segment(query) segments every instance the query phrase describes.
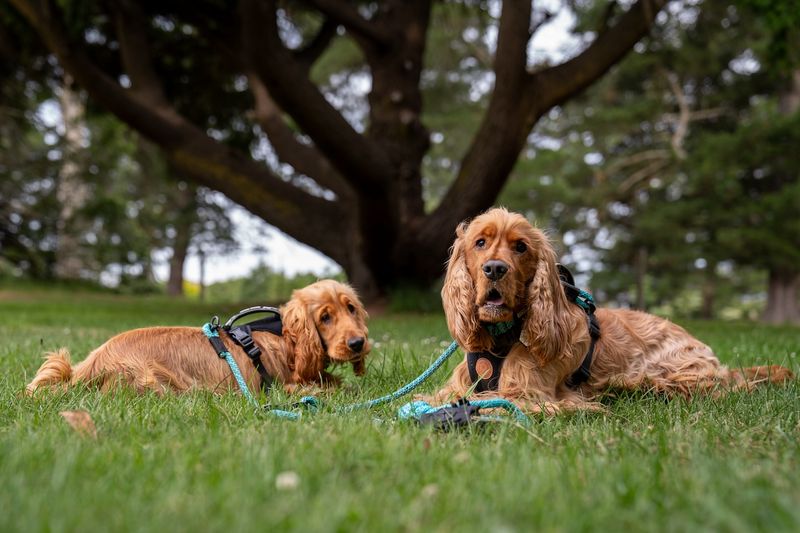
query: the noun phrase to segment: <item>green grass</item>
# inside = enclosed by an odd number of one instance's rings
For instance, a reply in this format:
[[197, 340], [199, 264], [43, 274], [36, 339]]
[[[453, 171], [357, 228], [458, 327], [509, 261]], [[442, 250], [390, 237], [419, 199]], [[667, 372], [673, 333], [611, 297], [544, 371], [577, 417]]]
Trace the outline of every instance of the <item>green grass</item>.
[[[507, 423], [449, 434], [436, 433], [392, 419], [399, 402], [384, 409], [345, 416], [325, 413], [296, 422], [255, 417], [239, 395], [215, 396], [203, 392], [160, 398], [123, 392], [106, 396], [87, 389], [29, 399], [19, 394], [38, 366], [42, 352], [66, 344], [77, 361], [115, 332], [134, 327], [161, 324], [202, 324], [212, 314], [228, 315], [235, 308], [216, 308], [154, 297], [136, 298], [64, 289], [53, 291], [5, 288], [0, 295], [0, 531], [268, 531], [274, 528], [307, 531], [517, 531], [652, 530], [675, 531], [796, 531], [800, 526], [800, 396], [797, 383], [718, 399], [666, 402], [648, 395], [630, 394], [608, 402], [608, 415], [581, 414], [537, 421], [528, 431]], [[365, 379], [357, 380], [345, 368], [346, 388], [325, 401], [332, 405], [377, 396], [399, 387], [422, 371], [449, 340], [441, 315], [396, 314], [372, 319], [371, 333], [375, 346]], [[714, 322], [686, 324], [688, 328], [716, 349], [721, 359], [732, 365], [772, 362], [796, 366], [800, 329]], [[78, 436], [57, 413], [66, 409], [86, 409], [98, 427], [98, 440]], [[295, 489], [276, 489], [276, 475], [289, 470], [301, 480]], [[429, 391], [443, 382], [456, 357], [424, 387]]]

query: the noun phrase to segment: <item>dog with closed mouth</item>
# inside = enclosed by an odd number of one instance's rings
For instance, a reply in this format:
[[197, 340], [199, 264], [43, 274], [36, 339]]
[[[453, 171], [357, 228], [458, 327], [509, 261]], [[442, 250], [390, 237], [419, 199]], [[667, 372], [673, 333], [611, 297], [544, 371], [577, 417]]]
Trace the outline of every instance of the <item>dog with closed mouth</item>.
[[[219, 392], [238, 388], [226, 362], [218, 357], [201, 328], [193, 327], [150, 327], [125, 332], [115, 336], [94, 351], [83, 361], [73, 366], [67, 349], [63, 348], [49, 354], [25, 390], [30, 394], [41, 388], [63, 387], [81, 382], [96, 386], [105, 391], [121, 385], [128, 386], [140, 392], [151, 390], [160, 393], [170, 390], [180, 392], [196, 389], [205, 389]], [[337, 386], [341, 380], [327, 371], [331, 364], [351, 364], [357, 376], [365, 373], [365, 358], [370, 352], [366, 310], [353, 289], [348, 285], [332, 280], [323, 280], [294, 291], [290, 300], [281, 308], [282, 332], [280, 336], [267, 332], [252, 331], [252, 339], [262, 352], [261, 361], [269, 376], [282, 383], [287, 392], [292, 392], [299, 386]], [[222, 341], [237, 363], [249, 388], [256, 391], [262, 378], [241, 347], [226, 335], [221, 333]]]

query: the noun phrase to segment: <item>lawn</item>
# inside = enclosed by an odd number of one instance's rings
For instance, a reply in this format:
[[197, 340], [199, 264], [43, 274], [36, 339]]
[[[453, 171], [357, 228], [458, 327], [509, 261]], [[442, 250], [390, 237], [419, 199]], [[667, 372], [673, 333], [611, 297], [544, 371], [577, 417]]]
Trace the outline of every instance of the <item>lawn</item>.
[[[0, 290], [0, 531], [268, 531], [272, 529], [310, 531], [583, 531], [587, 530], [734, 531], [797, 531], [800, 527], [800, 396], [798, 383], [713, 400], [671, 401], [637, 393], [607, 400], [608, 414], [580, 414], [536, 421], [530, 429], [503, 423], [444, 435], [393, 419], [401, 400], [383, 409], [343, 416], [326, 412], [297, 422], [256, 416], [237, 393], [221, 397], [203, 393], [158, 398], [122, 392], [108, 396], [82, 389], [30, 399], [19, 394], [38, 366], [43, 351], [68, 345], [77, 361], [114, 333], [134, 327], [163, 324], [201, 325], [213, 314], [226, 315], [237, 309], [170, 301], [158, 297], [137, 298], [92, 292], [5, 287]], [[382, 395], [418, 375], [450, 340], [441, 314], [375, 316], [370, 324], [374, 347], [366, 378], [358, 380], [345, 368], [346, 389], [325, 400], [329, 405]], [[703, 322], [685, 324], [728, 364], [783, 363], [797, 370], [800, 329], [767, 327], [748, 323]], [[97, 426], [97, 439], [81, 436], [64, 423], [59, 410], [88, 410]], [[422, 388], [428, 391], [443, 383], [457, 356]]]

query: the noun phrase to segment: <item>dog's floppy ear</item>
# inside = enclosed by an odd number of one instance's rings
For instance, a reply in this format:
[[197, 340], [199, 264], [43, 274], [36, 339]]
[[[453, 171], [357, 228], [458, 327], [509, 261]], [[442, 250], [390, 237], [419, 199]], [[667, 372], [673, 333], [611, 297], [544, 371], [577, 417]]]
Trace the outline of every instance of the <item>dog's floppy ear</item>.
[[570, 328], [566, 297], [561, 285], [556, 264], [556, 254], [546, 236], [539, 232], [534, 247], [538, 255], [534, 278], [528, 288], [528, 307], [520, 338], [521, 342], [527, 346], [530, 352], [538, 357], [541, 364], [566, 354]]
[[356, 309], [356, 314], [360, 323], [364, 325], [363, 330], [362, 330], [365, 340], [365, 345], [358, 358], [352, 361], [352, 365], [355, 376], [363, 376], [365, 373], [365, 360], [366, 354], [369, 350], [369, 331], [366, 325], [369, 317], [368, 313], [360, 300], [356, 298], [352, 303], [353, 303]]
[[477, 316], [475, 283], [467, 268], [466, 261], [466, 245], [464, 235], [468, 226], [467, 222], [462, 222], [456, 229], [456, 239], [451, 249], [444, 283], [441, 293], [443, 305], [449, 330], [454, 339], [463, 347], [472, 351], [484, 351], [490, 347], [490, 338], [481, 326]]
[[313, 319], [300, 295], [295, 291], [291, 299], [282, 309], [283, 335], [288, 337], [294, 344], [293, 378], [298, 382], [303, 382], [317, 379], [324, 369], [325, 361], [325, 352], [323, 348], [321, 339]]

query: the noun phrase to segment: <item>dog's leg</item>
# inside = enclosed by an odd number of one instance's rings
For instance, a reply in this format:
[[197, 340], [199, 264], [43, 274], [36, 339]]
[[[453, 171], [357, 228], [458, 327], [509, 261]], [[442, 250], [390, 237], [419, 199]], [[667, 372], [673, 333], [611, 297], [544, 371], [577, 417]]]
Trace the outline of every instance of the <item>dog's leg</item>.
[[439, 405], [456, 401], [466, 396], [472, 385], [467, 367], [466, 362], [462, 362], [455, 368], [451, 377], [442, 389], [431, 395], [416, 395], [415, 399], [425, 401], [433, 405]]
[[[677, 345], [671, 344], [647, 354], [642, 365], [611, 381], [610, 385], [630, 389], [641, 389], [671, 396], [691, 397], [696, 394], [707, 394], [716, 395], [733, 390], [751, 390], [753, 383], [738, 371], [731, 371], [720, 363], [709, 347], [697, 342]], [[753, 374], [755, 380], [759, 374], [756, 370]]]
[[320, 383], [323, 388], [335, 388], [340, 386], [342, 382], [342, 378], [338, 376], [332, 374], [324, 370], [320, 375]]
[[794, 379], [794, 375], [792, 371], [787, 368], [777, 365], [770, 365], [768, 366], [758, 366], [739, 369], [734, 368], [729, 370], [731, 380], [735, 382], [745, 382], [750, 387], [771, 383], [777, 384], [781, 384]]

